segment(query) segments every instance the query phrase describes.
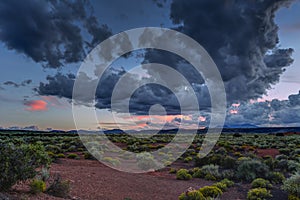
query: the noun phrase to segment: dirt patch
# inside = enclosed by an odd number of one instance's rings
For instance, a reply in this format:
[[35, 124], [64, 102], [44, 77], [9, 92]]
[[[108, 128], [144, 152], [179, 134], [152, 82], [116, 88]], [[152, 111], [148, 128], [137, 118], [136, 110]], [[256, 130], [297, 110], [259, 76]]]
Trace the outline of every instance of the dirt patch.
[[257, 149], [256, 152], [257, 155], [261, 157], [266, 156], [268, 155], [273, 157], [274, 158], [276, 158], [274, 157], [278, 155], [280, 154], [278, 150], [279, 149]]
[[[71, 181], [71, 190], [69, 199], [92, 200], [123, 200], [127, 198], [134, 200], [177, 200], [179, 195], [190, 187], [196, 188], [197, 189], [204, 186], [213, 184], [213, 182], [200, 179], [194, 179], [187, 181], [176, 180], [176, 174], [169, 174], [167, 169], [158, 172], [154, 172], [143, 174], [133, 174], [117, 171], [102, 164], [95, 160], [89, 160], [59, 159], [59, 162], [51, 164], [51, 174], [60, 173], [63, 179]], [[46, 194], [33, 195], [28, 192], [28, 187], [21, 185], [16, 187], [10, 194], [18, 199], [29, 199], [27, 200], [42, 199], [57, 200], [59, 199]], [[246, 193], [235, 187], [224, 193], [221, 199], [243, 199]]]
[[300, 132], [288, 132], [284, 133], [285, 136], [296, 135], [300, 135]]

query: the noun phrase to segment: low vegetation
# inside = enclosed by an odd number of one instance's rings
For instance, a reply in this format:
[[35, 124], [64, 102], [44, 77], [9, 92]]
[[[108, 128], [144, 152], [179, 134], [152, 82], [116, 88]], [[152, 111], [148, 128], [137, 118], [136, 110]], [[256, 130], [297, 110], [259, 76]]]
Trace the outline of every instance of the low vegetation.
[[[195, 189], [191, 188], [185, 192], [179, 191], [179, 199], [184, 200], [222, 198], [223, 193], [231, 192], [227, 189], [237, 184], [241, 185], [246, 184], [252, 187], [245, 194], [245, 199], [272, 199], [272, 190], [280, 190], [289, 195], [289, 199], [300, 200], [300, 136], [294, 134], [279, 137], [275, 134], [243, 134], [237, 133], [222, 135], [212, 151], [204, 159], [198, 156], [204, 137], [201, 133], [196, 136], [193, 143], [182, 156], [176, 161], [177, 165], [171, 164], [172, 152], [160, 152], [160, 156], [165, 160], [160, 161], [165, 164], [171, 175], [178, 180], [205, 179], [212, 182], [209, 186]], [[85, 144], [89, 147], [90, 153], [85, 147], [77, 135], [69, 134], [61, 134], [44, 135], [33, 133], [20, 135], [14, 136], [14, 132], [9, 135], [0, 133], [0, 191], [9, 191], [13, 185], [27, 181], [32, 193], [37, 194], [42, 192], [60, 197], [67, 198], [71, 187], [70, 182], [63, 180], [59, 176], [51, 177], [48, 169], [52, 161], [56, 162], [60, 159], [90, 159], [101, 158], [110, 165], [117, 167], [122, 161], [113, 157], [105, 157], [103, 151], [108, 148], [105, 144], [100, 147], [94, 140]], [[136, 138], [123, 134], [108, 135], [109, 139], [119, 145], [125, 150], [132, 152], [139, 153], [137, 157], [133, 158], [137, 161], [139, 168], [145, 170], [150, 170], [158, 167], [153, 163], [154, 159], [148, 152], [155, 151], [162, 148], [172, 140], [174, 135], [170, 134], [156, 135], [149, 138]], [[123, 155], [128, 159], [132, 159], [128, 153]], [[266, 151], [272, 151], [272, 154], [264, 153]]]

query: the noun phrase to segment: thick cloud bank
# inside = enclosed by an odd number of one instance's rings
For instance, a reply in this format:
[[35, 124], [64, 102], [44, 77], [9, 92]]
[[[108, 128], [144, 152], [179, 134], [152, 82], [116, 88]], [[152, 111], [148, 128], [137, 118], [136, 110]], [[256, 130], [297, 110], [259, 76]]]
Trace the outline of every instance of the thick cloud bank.
[[[289, 48], [285, 49], [279, 49], [278, 27], [274, 21], [276, 11], [280, 8], [288, 5], [293, 1], [287, 0], [283, 0], [275, 1], [271, 0], [259, 1], [251, 1], [233, 0], [229, 1], [209, 0], [205, 0], [201, 1], [195, 0], [186, 1], [182, 0], [174, 0], [171, 6], [171, 18], [175, 24], [179, 24], [177, 30], [183, 32], [197, 41], [208, 51], [217, 65], [221, 74], [226, 87], [227, 97], [229, 102], [240, 101], [258, 98], [266, 92], [271, 86], [279, 81], [279, 77], [284, 71], [286, 67], [292, 64], [293, 60], [291, 57], [293, 49]], [[165, 52], [159, 51], [149, 51], [146, 57], [146, 62], [160, 62], [174, 67], [194, 83], [202, 84], [203, 80], [196, 74], [179, 58]]]
[[[100, 25], [97, 20], [93, 15], [92, 9], [88, 2], [83, 0], [65, 0], [61, 1], [51, 0], [44, 1], [34, 0], [30, 0], [23, 2], [16, 0], [0, 1], [0, 40], [10, 49], [24, 54], [32, 59], [36, 62], [42, 63], [45, 67], [57, 68], [67, 63], [72, 63], [82, 61], [86, 54], [86, 50], [94, 46], [104, 39], [110, 36], [111, 32], [106, 25]], [[84, 41], [83, 34], [89, 35], [90, 41]]]
[[300, 92], [297, 94], [293, 94], [288, 97], [288, 100], [282, 100], [274, 99], [271, 101], [260, 102], [250, 103], [243, 103], [237, 107], [233, 107], [229, 108], [229, 113], [235, 110], [234, 114], [227, 114], [226, 124], [230, 125], [241, 124], [252, 124], [264, 126], [268, 125], [272, 125], [283, 126], [281, 125], [290, 126], [300, 126]]
[[[280, 76], [293, 61], [292, 57], [293, 49], [289, 48], [279, 48], [278, 27], [274, 21], [276, 11], [282, 7], [289, 6], [292, 0], [278, 0], [252, 1], [232, 0], [228, 1], [210, 0], [174, 0], [171, 5], [171, 18], [176, 25], [175, 29], [188, 35], [201, 44], [208, 52], [216, 63], [224, 82], [229, 106], [234, 102], [247, 102], [251, 99], [256, 99], [264, 94], [274, 84], [278, 82]], [[167, 52], [152, 50], [146, 53], [144, 63], [153, 62], [165, 64], [176, 69], [188, 79], [197, 95], [201, 108], [209, 109], [210, 104], [208, 91], [203, 78], [187, 63], [179, 57]], [[179, 108], [174, 96], [166, 89], [151, 84], [136, 91], [130, 102], [131, 111], [137, 114], [144, 114], [148, 112], [150, 106], [154, 104], [166, 105], [168, 113], [178, 114]], [[270, 107], [269, 103], [246, 104], [242, 103], [237, 114], [229, 115], [227, 122], [232, 123], [244, 122], [263, 119], [261, 124], [272, 119], [274, 123], [287, 112], [282, 109]], [[47, 78], [48, 83], [41, 83], [37, 90], [40, 95], [52, 95], [72, 99], [72, 88], [75, 79], [74, 75], [58, 74]], [[96, 95], [96, 108], [110, 108], [110, 98], [115, 84], [125, 72], [124, 70], [109, 70], [103, 78], [102, 82], [105, 87], [97, 88]], [[296, 98], [291, 95], [288, 103], [274, 100], [270, 105], [286, 106], [290, 109], [296, 109], [293, 105], [297, 103]], [[141, 80], [132, 75], [127, 86], [133, 85]], [[156, 77], [160, 75], [148, 68], [147, 75]], [[75, 18], [70, 18], [68, 22], [72, 25], [73, 19], [87, 19], [83, 17], [75, 15]], [[82, 81], [94, 81], [80, 74]], [[82, 51], [67, 51], [71, 58], [76, 54], [70, 53]], [[89, 104], [92, 100], [83, 98], [82, 101]], [[86, 26], [88, 30], [93, 29], [94, 25], [89, 23], [90, 27]], [[80, 9], [76, 7], [69, 10], [71, 15], [73, 9]], [[96, 29], [99, 31], [105, 33], [104, 29]], [[126, 94], [126, 87], [124, 87], [124, 94]], [[9, 48], [11, 43], [6, 42]], [[65, 59], [70, 57], [61, 56]], [[17, 48], [20, 51], [26, 52]]]

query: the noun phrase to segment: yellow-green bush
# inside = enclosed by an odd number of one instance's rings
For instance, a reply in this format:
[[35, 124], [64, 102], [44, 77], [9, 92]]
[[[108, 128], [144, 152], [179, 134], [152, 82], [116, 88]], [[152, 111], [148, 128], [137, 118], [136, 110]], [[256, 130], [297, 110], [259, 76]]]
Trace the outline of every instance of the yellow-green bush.
[[254, 180], [253, 180], [251, 184], [252, 188], [264, 188], [271, 189], [272, 187], [272, 183], [271, 185], [269, 181], [262, 178], [258, 178]]
[[189, 171], [185, 169], [182, 169], [178, 170], [176, 174], [176, 178], [179, 180], [188, 180], [192, 179], [191, 173], [190, 175], [188, 172]]
[[220, 197], [223, 193], [218, 187], [214, 186], [205, 186], [201, 188], [198, 190], [202, 193], [205, 198], [216, 198]]
[[288, 198], [288, 200], [300, 200], [300, 198], [294, 195], [289, 195]]
[[221, 181], [219, 182], [223, 183], [228, 187], [232, 187], [234, 184], [234, 182], [226, 178]]
[[265, 200], [272, 197], [271, 193], [265, 188], [256, 188], [249, 190], [249, 192], [247, 194], [247, 200]]
[[200, 191], [196, 190], [191, 190], [193, 191], [188, 191], [183, 193], [179, 196], [179, 200], [206, 200], [206, 199]]
[[30, 184], [30, 190], [33, 194], [37, 194], [45, 191], [46, 189], [46, 183], [44, 181], [36, 179], [34, 179]]
[[224, 192], [225, 191], [227, 190], [227, 185], [226, 184], [221, 182], [216, 182], [218, 183], [214, 183], [213, 186], [215, 186]]
[[278, 184], [283, 182], [285, 179], [284, 175], [280, 172], [270, 172], [269, 179], [272, 183]]

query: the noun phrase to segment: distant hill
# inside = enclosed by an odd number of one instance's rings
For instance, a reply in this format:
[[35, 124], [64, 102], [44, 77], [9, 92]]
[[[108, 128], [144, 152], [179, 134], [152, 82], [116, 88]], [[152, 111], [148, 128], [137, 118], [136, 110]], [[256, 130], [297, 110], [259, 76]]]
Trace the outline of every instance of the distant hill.
[[259, 127], [253, 124], [250, 124], [246, 123], [244, 124], [234, 124], [224, 125], [224, 128], [257, 128]]
[[[296, 133], [300, 133], [300, 127], [258, 127], [254, 125], [250, 124], [244, 124], [242, 125], [228, 125], [223, 127], [223, 128], [215, 128], [216, 131], [220, 131], [220, 129], [221, 129], [222, 133], [269, 133], [273, 134], [280, 133], [287, 133], [291, 134]], [[16, 130], [0, 129], [1, 133], [4, 134], [16, 134], [20, 135], [27, 134], [38, 135], [36, 134], [43, 135], [51, 135], [55, 134], [66, 135], [77, 135], [77, 131], [75, 130], [63, 131], [64, 130], [38, 131], [20, 130]], [[160, 134], [176, 134], [178, 131], [178, 129], [167, 129], [158, 131], [152, 130], [146, 130], [140, 131], [130, 130], [125, 132], [133, 134], [136, 133], [141, 133], [148, 134], [146, 133], [152, 134], [157, 132]], [[104, 133], [107, 134], [122, 134], [126, 133], [122, 130], [118, 129], [114, 129], [110, 130], [105, 130]], [[206, 128], [204, 129], [193, 130], [189, 129], [184, 129], [180, 132], [183, 133], [190, 133], [193, 131], [197, 131], [197, 133], [206, 133], [208, 129]], [[89, 134], [92, 133], [97, 133], [97, 131], [91, 131], [81, 130], [81, 133]], [[213, 127], [212, 130], [214, 130]]]

